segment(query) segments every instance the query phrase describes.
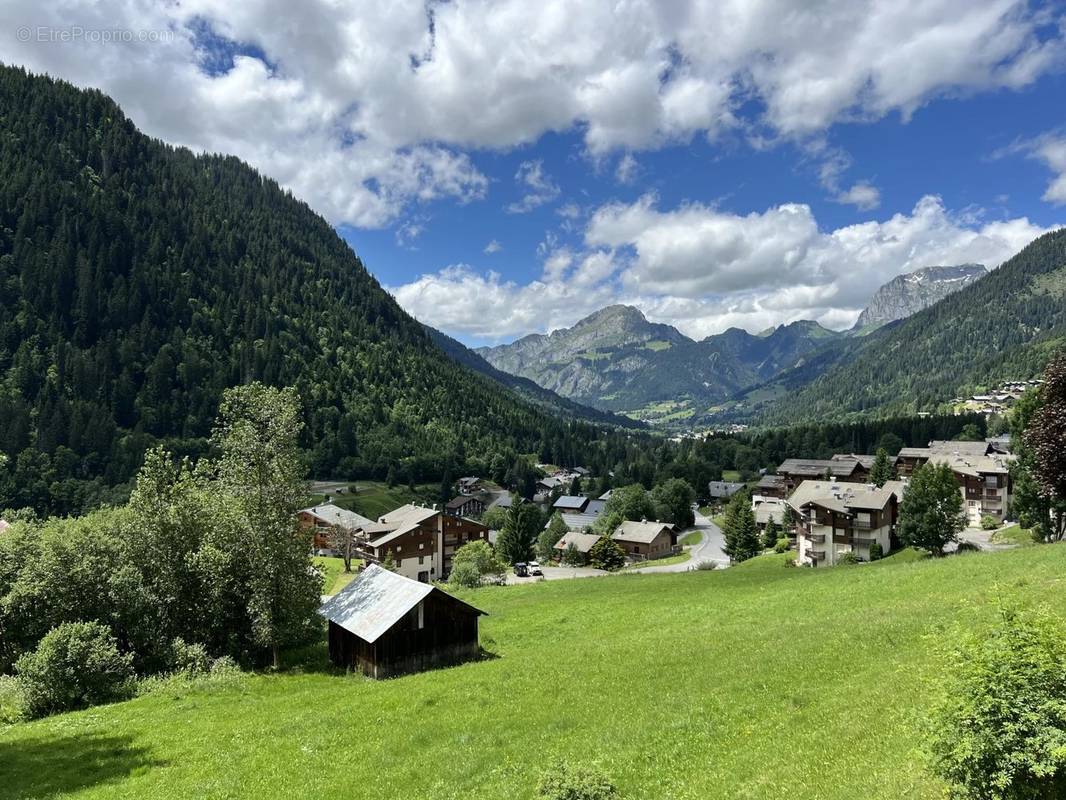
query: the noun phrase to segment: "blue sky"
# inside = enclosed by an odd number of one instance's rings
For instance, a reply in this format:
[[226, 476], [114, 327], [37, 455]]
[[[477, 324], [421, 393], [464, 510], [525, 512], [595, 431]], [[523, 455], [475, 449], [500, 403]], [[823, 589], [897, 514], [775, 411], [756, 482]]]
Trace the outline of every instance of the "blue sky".
[[[179, 5], [110, 0], [60, 9], [14, 0], [0, 7], [0, 59], [104, 90], [148, 133], [198, 150], [233, 153], [282, 183], [331, 221], [377, 277], [410, 313], [472, 345], [492, 343], [568, 325], [606, 304], [625, 301], [697, 338], [737, 325], [753, 331], [803, 318], [848, 328], [879, 284], [920, 266], [978, 261], [994, 268], [1038, 235], [1066, 222], [1066, 11], [1059, 2], [929, 0], [910, 5], [887, 0], [676, 0], [668, 4], [646, 0], [457, 0], [447, 3], [400, 0], [386, 5], [309, 2], [190, 0]], [[53, 36], [73, 29], [122, 33], [105, 38]]]

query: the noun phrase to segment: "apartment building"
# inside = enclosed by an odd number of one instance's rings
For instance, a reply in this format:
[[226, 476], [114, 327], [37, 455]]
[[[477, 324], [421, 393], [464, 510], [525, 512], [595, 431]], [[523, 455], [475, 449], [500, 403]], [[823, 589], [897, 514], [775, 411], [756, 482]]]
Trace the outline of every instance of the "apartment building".
[[831, 566], [836, 564], [845, 553], [853, 553], [859, 560], [869, 560], [871, 547], [876, 541], [885, 555], [890, 551], [904, 485], [898, 481], [890, 481], [880, 488], [870, 484], [859, 484], [840, 481], [803, 481], [788, 500], [797, 518], [797, 563], [814, 566]]

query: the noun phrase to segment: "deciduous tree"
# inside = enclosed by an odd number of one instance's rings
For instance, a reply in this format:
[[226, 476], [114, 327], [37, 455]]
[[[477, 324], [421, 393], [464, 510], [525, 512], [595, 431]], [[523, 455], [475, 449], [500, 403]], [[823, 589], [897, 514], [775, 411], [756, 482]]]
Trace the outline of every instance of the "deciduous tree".
[[948, 465], [927, 463], [916, 470], [911, 477], [900, 507], [899, 518], [899, 535], [904, 544], [927, 550], [937, 556], [942, 555], [947, 544], [958, 540], [958, 535], [965, 527], [962, 497], [958, 483], [952, 470]]

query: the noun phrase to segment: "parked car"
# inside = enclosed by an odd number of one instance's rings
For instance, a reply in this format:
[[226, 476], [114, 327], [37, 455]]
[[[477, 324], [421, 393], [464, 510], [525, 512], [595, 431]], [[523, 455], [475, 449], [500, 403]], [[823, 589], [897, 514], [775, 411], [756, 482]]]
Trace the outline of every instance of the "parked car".
[[528, 565], [524, 562], [517, 562], [513, 567], [516, 577], [529, 577]]
[[544, 576], [540, 565], [537, 561], [532, 561], [528, 563], [528, 572], [530, 576]]

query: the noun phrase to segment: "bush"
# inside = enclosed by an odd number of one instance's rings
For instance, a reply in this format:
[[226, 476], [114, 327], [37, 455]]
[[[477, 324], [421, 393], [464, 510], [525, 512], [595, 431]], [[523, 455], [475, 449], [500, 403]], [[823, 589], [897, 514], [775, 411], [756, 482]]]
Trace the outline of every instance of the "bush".
[[859, 560], [853, 552], [849, 551], [840, 554], [837, 560], [837, 566], [848, 566], [858, 564]]
[[790, 548], [790, 540], [786, 537], [780, 537], [774, 545], [774, 552], [779, 554], [787, 552]]
[[870, 544], [870, 562], [881, 560], [884, 556], [883, 548], [879, 542], [875, 541]]
[[542, 775], [538, 788], [538, 796], [547, 800], [612, 800], [618, 797], [617, 789], [607, 776], [596, 767], [572, 767], [564, 763], [560, 763]]
[[945, 648], [943, 674], [947, 680], [931, 721], [930, 751], [936, 771], [953, 786], [955, 797], [994, 798], [1001, 800], [1033, 800], [1066, 796], [1066, 625], [1045, 610], [1020, 612], [1003, 608], [998, 622], [986, 630], [963, 632], [961, 640]]
[[478, 588], [481, 584], [481, 576], [475, 564], [467, 562], [454, 564], [449, 574], [448, 581], [450, 585], [469, 588]]
[[609, 536], [605, 534], [592, 547], [589, 552], [589, 560], [593, 566], [608, 571], [615, 571], [622, 568], [626, 563], [625, 551]]
[[696, 565], [696, 569], [700, 571], [712, 571], [718, 568], [717, 563], [712, 561], [701, 561]]
[[478, 540], [468, 543], [457, 549], [453, 557], [452, 570], [449, 576], [449, 583], [473, 588], [482, 585], [483, 582], [502, 583], [508, 567], [487, 542]]
[[171, 646], [171, 672], [192, 675], [207, 673], [211, 666], [211, 660], [204, 646], [198, 643], [190, 644], [179, 638], [175, 638]]
[[994, 516], [987, 514], [982, 516], [981, 521], [981, 526], [983, 530], [996, 530], [999, 526], [999, 522]]
[[34, 652], [23, 655], [15, 665], [22, 690], [25, 716], [33, 718], [130, 697], [133, 687], [132, 655], [119, 653], [115, 640], [106, 626], [93, 622], [74, 622], [60, 625], [45, 635]]
[[0, 675], [0, 725], [13, 723], [22, 719], [24, 706], [23, 694], [20, 682], [14, 676]]

